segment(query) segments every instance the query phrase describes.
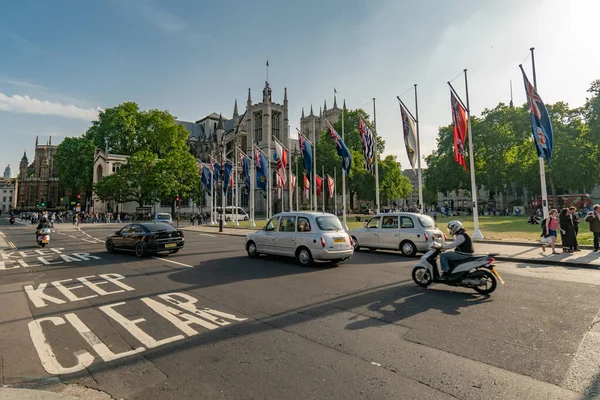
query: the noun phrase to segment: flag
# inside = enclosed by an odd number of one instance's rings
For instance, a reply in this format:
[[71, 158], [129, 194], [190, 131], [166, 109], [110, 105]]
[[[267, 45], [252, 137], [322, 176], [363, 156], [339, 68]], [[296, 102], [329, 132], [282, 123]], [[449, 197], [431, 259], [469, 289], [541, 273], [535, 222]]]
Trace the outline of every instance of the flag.
[[296, 188], [296, 176], [293, 174], [291, 174], [290, 179], [290, 188], [293, 192]]
[[331, 176], [327, 175], [327, 182], [329, 193], [329, 197], [332, 198], [334, 197], [335, 183], [334, 179]]
[[370, 129], [365, 123], [361, 117], [359, 117], [359, 130], [361, 138], [362, 145], [365, 158], [365, 167], [368, 172], [373, 173], [373, 167], [375, 144], [374, 137]]
[[332, 138], [336, 147], [337, 152], [341, 159], [342, 163], [342, 168], [348, 176], [351, 168], [352, 158], [351, 154], [349, 150], [342, 139], [329, 122], [330, 121], [326, 120]]
[[317, 192], [317, 196], [320, 197], [322, 192], [322, 189], [323, 179], [317, 175], [315, 177]]
[[199, 159], [197, 159], [198, 169], [200, 174], [204, 173], [203, 172], [203, 162]]
[[277, 164], [277, 168], [278, 172], [281, 176], [284, 186], [286, 182], [286, 175], [287, 153], [287, 149], [276, 140], [275, 145], [276, 150], [275, 153], [275, 157]]
[[250, 167], [250, 160], [245, 154], [241, 153], [241, 160], [242, 168], [247, 191], [251, 190], [251, 186]]
[[299, 132], [299, 146], [302, 153], [304, 167], [310, 175], [312, 168], [312, 144], [304, 138], [304, 136]]
[[278, 199], [281, 199], [282, 197], [283, 188], [285, 184], [284, 179], [279, 173], [276, 174], [277, 180], [277, 184], [276, 188], [277, 196]]
[[467, 130], [466, 110], [465, 110], [452, 91], [451, 92], [451, 103], [453, 123], [454, 149], [454, 158], [456, 162], [463, 166], [466, 172], [467, 168], [465, 158], [465, 145]]
[[539, 95], [534, 87], [529, 81], [522, 67], [521, 68], [525, 86], [526, 94], [531, 120], [532, 133], [536, 147], [538, 157], [544, 157], [548, 162], [551, 167], [553, 147], [553, 129], [548, 111]]
[[224, 192], [227, 192], [229, 185], [232, 185], [232, 176], [233, 178], [232, 171], [233, 166], [230, 161], [226, 161], [223, 165], [224, 171], [224, 189], [223, 187]]
[[212, 173], [210, 168], [205, 165], [203, 166], [202, 177], [202, 182], [206, 190], [209, 192], [212, 190]]
[[217, 185], [220, 184], [221, 172], [221, 164], [212, 158], [211, 157], [211, 161], [214, 178], [215, 182]]
[[417, 141], [416, 136], [415, 121], [409, 113], [402, 104], [400, 104], [402, 123], [403, 121], [403, 128], [404, 140], [408, 158], [411, 166], [414, 172], [415, 166], [417, 163], [417, 155], [416, 151]]
[[305, 199], [309, 199], [310, 191], [310, 182], [306, 174], [307, 173], [304, 173], [303, 180], [304, 182], [303, 187], [304, 193], [304, 197]]
[[256, 174], [256, 186], [260, 189], [267, 190], [268, 180], [268, 168], [266, 158], [260, 151], [257, 147], [255, 150]]

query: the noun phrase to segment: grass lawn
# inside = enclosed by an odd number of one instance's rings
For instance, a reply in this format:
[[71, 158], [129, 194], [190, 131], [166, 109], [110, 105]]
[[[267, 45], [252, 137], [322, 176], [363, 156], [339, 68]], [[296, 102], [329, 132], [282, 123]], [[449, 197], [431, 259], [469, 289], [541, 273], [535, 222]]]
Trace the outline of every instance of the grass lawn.
[[[522, 216], [518, 217], [514, 216], [479, 216], [479, 223], [480, 229], [485, 239], [492, 240], [521, 241], [540, 242], [541, 225], [532, 225], [527, 223], [527, 216]], [[459, 219], [463, 224], [468, 232], [472, 233], [473, 229], [473, 220], [472, 216], [451, 217], [437, 217], [437, 225], [443, 232], [447, 232], [446, 225], [451, 219]], [[581, 221], [579, 225], [579, 234], [577, 238], [580, 244], [592, 245], [593, 237], [590, 231], [588, 223]], [[352, 215], [347, 217], [347, 224], [349, 229], [353, 229], [362, 227], [369, 216], [361, 216], [361, 222], [356, 222], [356, 216]], [[247, 221], [240, 221], [239, 228], [250, 228], [250, 223]], [[256, 220], [257, 229], [261, 227], [265, 224], [266, 220]], [[234, 227], [230, 221], [226, 227]]]

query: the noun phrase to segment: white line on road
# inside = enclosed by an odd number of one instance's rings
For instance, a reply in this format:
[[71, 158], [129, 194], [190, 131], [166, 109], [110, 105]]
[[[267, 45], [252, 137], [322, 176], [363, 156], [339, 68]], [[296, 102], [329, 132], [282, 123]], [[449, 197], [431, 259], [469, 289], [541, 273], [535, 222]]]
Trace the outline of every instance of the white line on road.
[[72, 235], [67, 235], [71, 238], [77, 239], [76, 238], [76, 237]]
[[181, 263], [171, 260], [163, 258], [156, 257], [152, 257], [154, 258], [163, 261], [172, 263], [178, 265], [183, 266], [189, 268], [194, 268], [193, 266]]

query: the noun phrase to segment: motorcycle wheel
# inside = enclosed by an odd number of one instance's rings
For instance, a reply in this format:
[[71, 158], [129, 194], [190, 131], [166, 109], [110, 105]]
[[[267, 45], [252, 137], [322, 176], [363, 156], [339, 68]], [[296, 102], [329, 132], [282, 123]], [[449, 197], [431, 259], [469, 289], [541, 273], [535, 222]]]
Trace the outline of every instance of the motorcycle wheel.
[[473, 288], [477, 293], [484, 294], [490, 294], [495, 290], [497, 286], [497, 282], [495, 276], [490, 272], [486, 271], [482, 271], [482, 275], [476, 278], [481, 280], [485, 284], [478, 286], [474, 286]]
[[418, 285], [422, 287], [426, 287], [430, 285], [432, 282], [432, 277], [428, 270], [426, 268], [422, 267], [415, 267], [412, 271], [412, 277], [414, 282]]
[[43, 248], [47, 245], [44, 243], [42, 243], [41, 246]]

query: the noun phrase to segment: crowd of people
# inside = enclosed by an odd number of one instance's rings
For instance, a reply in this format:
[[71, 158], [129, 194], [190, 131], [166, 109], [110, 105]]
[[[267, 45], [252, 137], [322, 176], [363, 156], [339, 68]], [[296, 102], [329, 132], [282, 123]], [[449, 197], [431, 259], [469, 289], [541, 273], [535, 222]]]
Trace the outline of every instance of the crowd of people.
[[591, 211], [578, 210], [574, 207], [560, 209], [560, 213], [557, 209], [552, 209], [549, 213], [548, 218], [542, 221], [542, 251], [545, 251], [548, 245], [552, 250], [552, 254], [559, 254], [556, 250], [556, 243], [558, 239], [558, 233], [560, 232], [562, 251], [569, 253], [580, 251], [577, 238], [579, 231], [579, 225], [582, 218], [589, 223], [589, 228], [593, 235], [593, 240], [594, 252], [600, 252], [600, 205], [596, 203]]

